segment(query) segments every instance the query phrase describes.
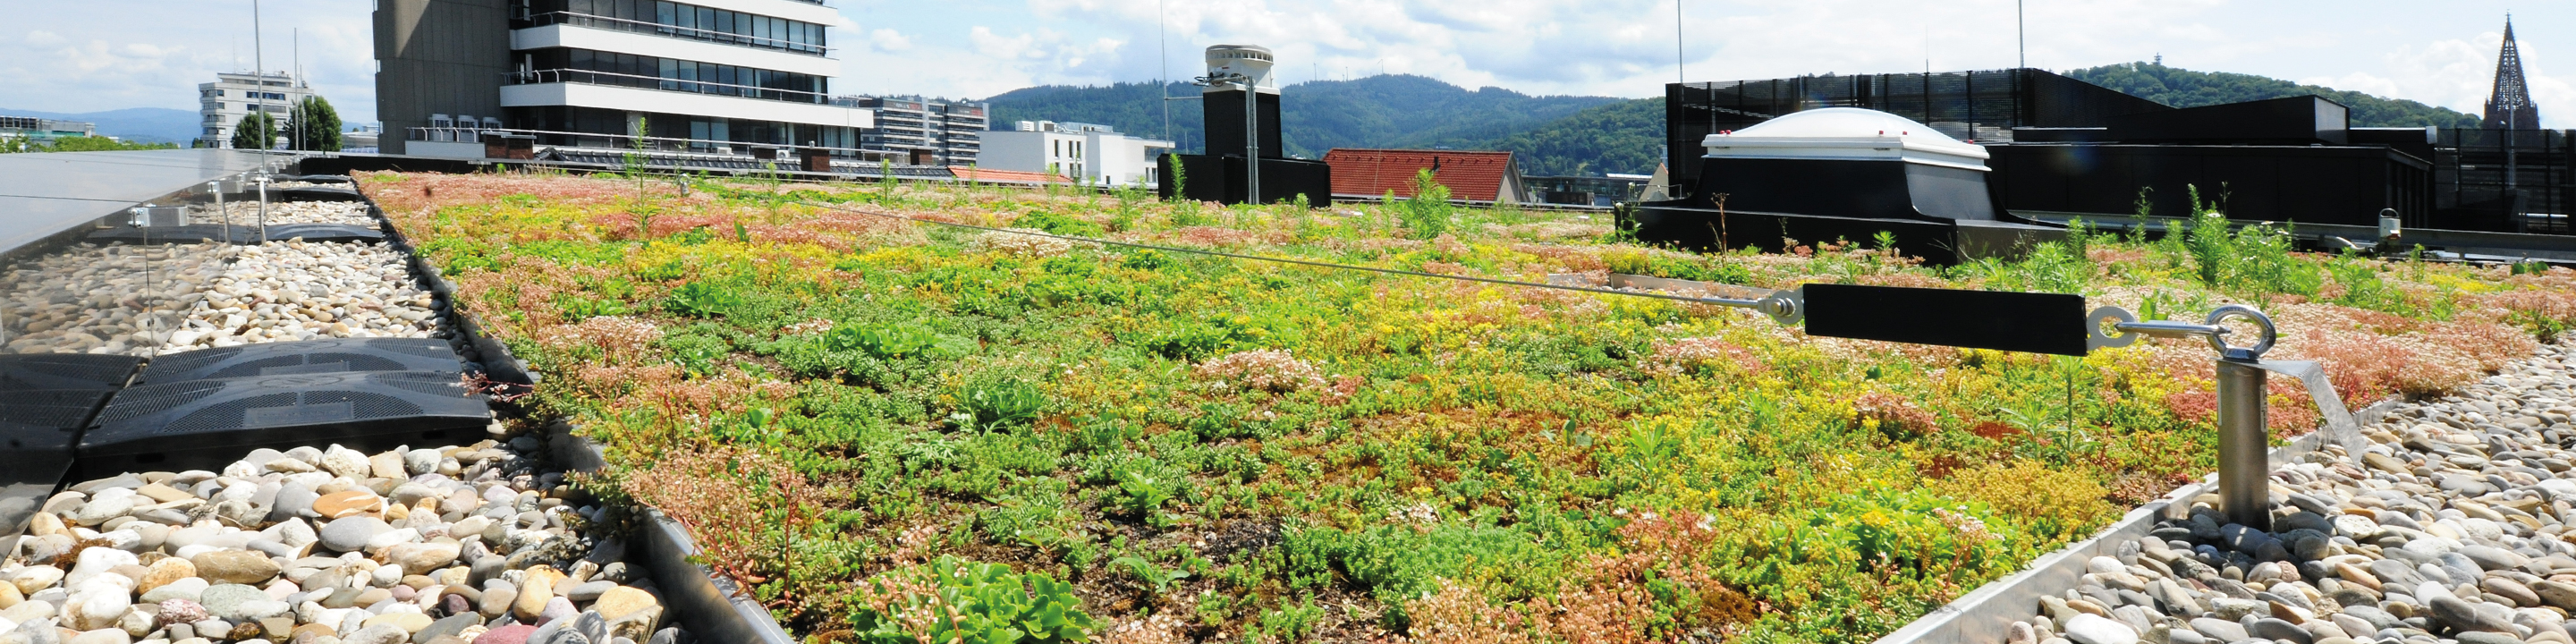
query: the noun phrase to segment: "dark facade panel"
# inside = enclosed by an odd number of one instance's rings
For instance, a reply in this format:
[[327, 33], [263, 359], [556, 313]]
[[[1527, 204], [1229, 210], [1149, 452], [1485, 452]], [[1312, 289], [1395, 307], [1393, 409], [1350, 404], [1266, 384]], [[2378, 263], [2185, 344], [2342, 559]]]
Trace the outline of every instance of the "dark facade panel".
[[2340, 104], [2319, 96], [2300, 96], [2113, 116], [2108, 127], [2108, 138], [2126, 143], [2209, 143], [2301, 145], [2315, 143], [2334, 145], [2348, 144], [2349, 110]]
[[373, 15], [376, 39], [378, 118], [385, 126], [380, 148], [386, 154], [403, 154], [406, 128], [429, 126], [429, 114], [465, 115], [497, 117], [503, 114], [497, 94], [504, 74], [511, 71], [506, 0], [380, 0]]
[[2221, 201], [2231, 219], [2375, 226], [2380, 209], [2393, 208], [2403, 213], [2424, 213], [2432, 206], [2409, 181], [2419, 181], [2427, 167], [2423, 161], [2383, 147], [2235, 146], [2206, 145], [1989, 145], [1990, 184], [2007, 210], [2083, 213], [2122, 218], [2134, 214], [2142, 190], [2152, 216], [2179, 216], [2191, 212], [2190, 196], [2195, 188], [2204, 204]]
[[[1242, 90], [1202, 93], [1204, 127], [1207, 134], [1207, 152], [1216, 155], [1242, 155], [1247, 148], [1245, 115]], [[1285, 158], [1281, 129], [1280, 94], [1259, 94], [1256, 114], [1260, 130], [1259, 155], [1265, 158]]]
[[[1157, 158], [1157, 179], [1159, 195], [1168, 200], [1176, 196], [1193, 200], [1233, 204], [1246, 202], [1248, 184], [1243, 157], [1238, 154], [1231, 156], [1209, 155], [1164, 155]], [[1302, 195], [1311, 204], [1320, 205], [1332, 203], [1330, 167], [1323, 162], [1292, 159], [1269, 158], [1260, 160], [1261, 204], [1291, 201]], [[1179, 160], [1183, 181], [1174, 181], [1174, 159]], [[1185, 191], [1176, 195], [1175, 188]]]

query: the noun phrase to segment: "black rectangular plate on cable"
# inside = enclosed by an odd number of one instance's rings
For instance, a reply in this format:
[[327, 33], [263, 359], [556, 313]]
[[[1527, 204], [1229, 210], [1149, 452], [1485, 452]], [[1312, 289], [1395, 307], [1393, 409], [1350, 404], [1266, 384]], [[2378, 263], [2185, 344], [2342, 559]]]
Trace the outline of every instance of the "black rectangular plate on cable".
[[2009, 292], [1824, 284], [1803, 285], [1805, 331], [1810, 335], [2007, 351], [2080, 356], [2087, 352], [2084, 297], [2068, 294]]

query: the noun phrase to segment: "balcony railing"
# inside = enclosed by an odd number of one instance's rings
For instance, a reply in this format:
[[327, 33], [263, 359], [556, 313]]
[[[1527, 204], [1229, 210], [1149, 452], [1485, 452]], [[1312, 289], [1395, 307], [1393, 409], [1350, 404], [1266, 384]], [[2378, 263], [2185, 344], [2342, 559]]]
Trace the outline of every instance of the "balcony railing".
[[551, 69], [505, 73], [505, 77], [510, 84], [580, 83], [784, 101], [801, 103], [826, 104], [848, 107], [856, 103], [848, 97], [835, 97], [822, 93], [695, 80], [688, 80], [600, 71], [567, 69]]
[[855, 148], [717, 140], [511, 128], [465, 127], [407, 127], [405, 131], [405, 141], [480, 143], [486, 138], [510, 136], [531, 138], [541, 145], [588, 150], [631, 151], [637, 149], [639, 140], [644, 151], [690, 153], [719, 155], [748, 154], [751, 149], [779, 149], [786, 148], [827, 150], [836, 156], [853, 157], [884, 151]]
[[537, 14], [528, 18], [536, 26], [563, 25], [659, 35], [670, 37], [754, 47], [823, 57], [831, 48], [827, 46], [703, 29], [676, 26], [652, 22], [568, 12]]

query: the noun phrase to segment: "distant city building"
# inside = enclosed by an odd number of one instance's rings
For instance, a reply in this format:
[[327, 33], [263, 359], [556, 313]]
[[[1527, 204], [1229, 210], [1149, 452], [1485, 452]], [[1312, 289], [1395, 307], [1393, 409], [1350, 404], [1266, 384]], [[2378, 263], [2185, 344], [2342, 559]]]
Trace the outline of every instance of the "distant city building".
[[264, 74], [236, 73], [217, 73], [218, 81], [199, 84], [201, 106], [200, 135], [196, 140], [198, 147], [229, 148], [240, 120], [254, 111], [266, 111], [282, 129], [294, 105], [313, 94], [312, 90], [284, 72]]
[[375, 153], [380, 151], [382, 128], [377, 125], [358, 125], [342, 135], [342, 152]]
[[989, 123], [989, 105], [983, 102], [938, 100], [915, 96], [887, 97], [850, 96], [853, 105], [874, 110], [876, 114], [876, 126], [862, 133], [862, 147], [868, 150], [894, 153], [916, 165], [966, 165], [979, 163], [984, 135]]
[[2491, 97], [2484, 105], [2483, 128], [2491, 129], [2540, 130], [2538, 110], [2529, 93], [2523, 72], [2511, 23], [2508, 17], [2503, 35]]
[[1335, 198], [1380, 198], [1390, 193], [1400, 198], [1415, 196], [1414, 183], [1419, 171], [1430, 170], [1437, 182], [1450, 190], [1452, 200], [1474, 203], [1514, 204], [1530, 202], [1528, 189], [1514, 162], [1513, 153], [1504, 151], [1398, 150], [1334, 148], [1326, 153], [1324, 163], [1330, 166], [1332, 193]]
[[1537, 203], [1568, 205], [1610, 206], [1623, 201], [1635, 202], [1653, 176], [1648, 175], [1611, 173], [1601, 176], [1522, 176], [1532, 200]]
[[1050, 121], [1018, 121], [1014, 130], [985, 132], [979, 166], [983, 168], [1058, 174], [1085, 185], [1125, 186], [1154, 184], [1155, 157], [1174, 148], [1173, 142], [1139, 138], [1117, 133], [1110, 126], [1081, 123], [1062, 123]]
[[22, 138], [37, 142], [50, 142], [57, 138], [95, 136], [95, 127], [93, 123], [84, 122], [12, 116], [0, 116], [0, 139], [15, 139]]
[[492, 150], [525, 150], [533, 144], [564, 148], [627, 149], [641, 137], [649, 150], [707, 156], [768, 158], [789, 147], [827, 150], [832, 157], [863, 158], [859, 133], [876, 126], [873, 112], [854, 97], [833, 97], [828, 84], [841, 66], [831, 55], [829, 26], [844, 19], [820, 0], [702, 0], [696, 3], [637, 0], [379, 0], [375, 14], [378, 116], [385, 130], [380, 146], [385, 153], [480, 157]]

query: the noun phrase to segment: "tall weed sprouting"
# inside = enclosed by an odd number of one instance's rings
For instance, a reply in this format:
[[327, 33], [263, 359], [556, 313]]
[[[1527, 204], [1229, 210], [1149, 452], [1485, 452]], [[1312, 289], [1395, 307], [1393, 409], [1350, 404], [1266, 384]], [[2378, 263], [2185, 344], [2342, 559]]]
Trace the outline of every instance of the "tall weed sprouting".
[[2152, 206], [2149, 196], [2152, 187], [2141, 187], [2132, 205], [2133, 209], [2131, 224], [2123, 239], [2129, 243], [2142, 245], [2146, 243]]
[[2318, 292], [2324, 279], [2317, 266], [2293, 255], [2294, 233], [2290, 228], [2274, 226], [2267, 223], [2245, 227], [2236, 233], [2231, 241], [2235, 273], [2232, 280], [2237, 288], [2252, 292], [2312, 296]]
[[1131, 183], [1114, 188], [1111, 192], [1117, 204], [1115, 214], [1107, 227], [1108, 232], [1123, 232], [1135, 229], [1137, 221], [1137, 206], [1145, 197], [1145, 191], [1140, 184]]
[[2264, 222], [2235, 229], [2214, 202], [2202, 202], [2196, 188], [2192, 191], [2193, 215], [2167, 223], [2167, 236], [2154, 245], [2177, 267], [2188, 268], [2194, 280], [2207, 289], [2244, 294], [2282, 294], [2314, 297], [2326, 283], [2326, 277], [2316, 264], [2295, 256], [2293, 229]]
[[1993, 257], [1984, 257], [1956, 266], [1947, 272], [1955, 278], [1979, 278], [1992, 290], [2053, 292], [2058, 293], [2083, 294], [2096, 276], [2097, 267], [2069, 242], [2050, 241], [2038, 244], [2018, 259], [2010, 260]]
[[2237, 257], [2231, 240], [2228, 219], [2216, 210], [2203, 213], [2195, 213], [2183, 222], [2185, 227], [2179, 234], [2196, 275], [2203, 286], [2214, 289], [2223, 287]]
[[1426, 240], [1438, 237], [1450, 230], [1453, 208], [1449, 202], [1451, 190], [1438, 182], [1435, 173], [1426, 168], [1418, 171], [1413, 180], [1414, 195], [1402, 201], [1398, 213], [1410, 238]]

